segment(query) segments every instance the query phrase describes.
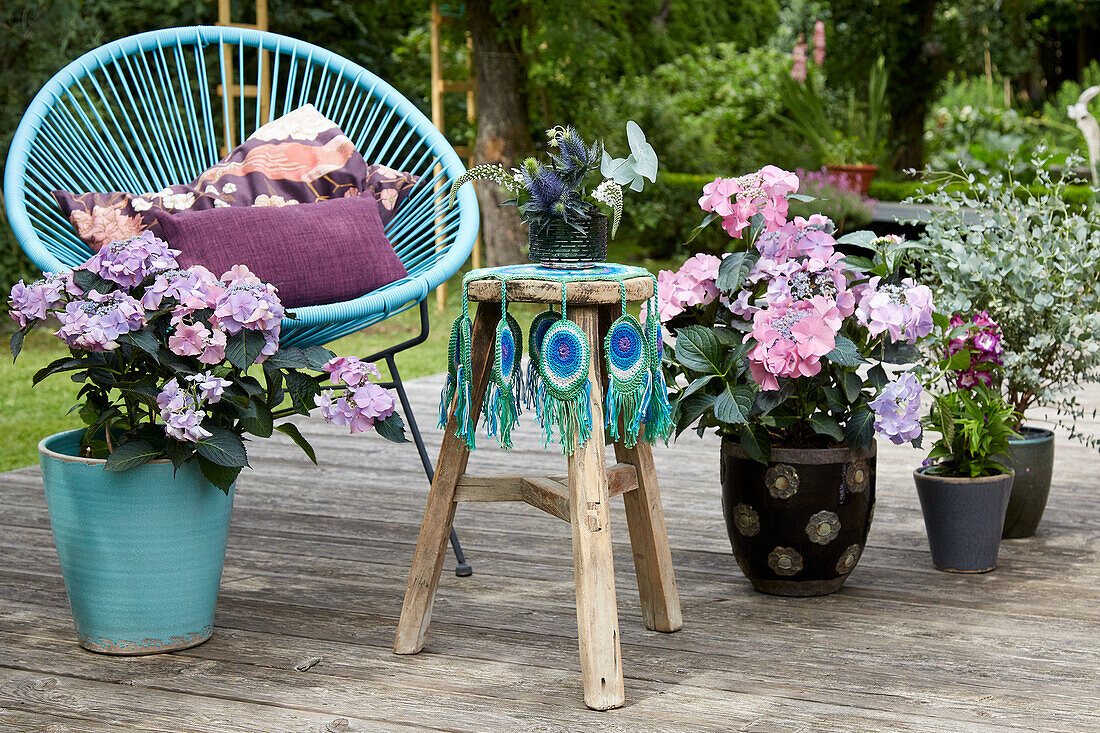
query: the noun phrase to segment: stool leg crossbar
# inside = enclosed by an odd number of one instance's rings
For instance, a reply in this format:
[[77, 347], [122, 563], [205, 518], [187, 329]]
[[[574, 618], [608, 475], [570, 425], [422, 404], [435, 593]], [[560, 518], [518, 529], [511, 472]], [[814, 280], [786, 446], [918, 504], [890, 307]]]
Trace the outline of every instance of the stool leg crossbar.
[[[400, 654], [417, 654], [424, 646], [449, 533], [458, 502], [521, 501], [571, 523], [578, 632], [585, 704], [594, 709], [605, 710], [623, 705], [624, 691], [610, 527], [609, 498], [623, 495], [644, 620], [647, 629], [671, 633], [683, 626], [657, 480], [650, 445], [642, 443], [627, 449], [621, 442], [615, 444], [616, 463], [609, 467], [605, 463], [605, 442], [599, 429], [569, 457], [565, 476], [477, 475], [466, 474], [469, 453], [463, 440], [454, 436], [455, 418], [452, 408], [420, 531], [393, 650]], [[485, 395], [492, 364], [492, 339], [501, 314], [498, 306], [488, 303], [479, 305], [472, 331], [471, 414], [476, 418]], [[569, 309], [570, 318], [584, 331], [595, 354], [610, 321], [602, 306], [576, 305]], [[593, 425], [602, 425], [605, 379], [598, 359], [593, 359], [590, 374], [592, 385], [591, 404]]]

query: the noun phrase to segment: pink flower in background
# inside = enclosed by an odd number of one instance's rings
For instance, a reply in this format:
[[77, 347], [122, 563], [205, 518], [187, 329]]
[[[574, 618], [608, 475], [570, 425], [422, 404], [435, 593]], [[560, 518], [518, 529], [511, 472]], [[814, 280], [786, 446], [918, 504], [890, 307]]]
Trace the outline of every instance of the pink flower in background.
[[791, 78], [799, 83], [804, 83], [807, 78], [807, 45], [804, 40], [804, 37], [800, 34], [792, 52], [792, 68], [790, 74]]
[[873, 429], [891, 440], [896, 446], [915, 440], [921, 435], [920, 416], [920, 400], [923, 388], [912, 373], [907, 373], [885, 385], [874, 400], [868, 404], [876, 416]]
[[816, 66], [822, 67], [825, 59], [826, 44], [825, 29], [825, 25], [821, 20], [817, 20], [814, 25], [813, 40], [813, 61]]
[[722, 226], [732, 238], [741, 238], [743, 230], [757, 213], [763, 214], [768, 230], [785, 224], [788, 210], [787, 194], [797, 192], [799, 182], [794, 174], [774, 166], [769, 165], [756, 172], [732, 179], [718, 178], [704, 186], [703, 195], [699, 200], [700, 207], [705, 211], [712, 212], [723, 219]]
[[662, 322], [666, 321], [683, 312], [686, 308], [699, 305], [708, 305], [720, 295], [715, 283], [721, 261], [717, 256], [700, 253], [687, 260], [678, 272], [662, 271], [658, 272], [658, 307]]
[[73, 281], [71, 272], [66, 271], [61, 273], [48, 273], [41, 279], [34, 281], [27, 286], [22, 279], [12, 287], [9, 299], [9, 315], [23, 328], [32, 322], [46, 319], [50, 311], [60, 308], [73, 297], [79, 297], [84, 294]]
[[933, 327], [932, 315], [933, 310], [931, 290], [926, 286], [917, 284], [910, 278], [906, 278], [898, 285], [882, 283], [880, 277], [872, 277], [860, 291], [856, 314], [859, 323], [867, 328], [872, 337], [886, 332], [892, 342], [903, 341], [914, 343], [930, 333]]
[[87, 351], [109, 351], [118, 348], [117, 337], [141, 329], [146, 324], [144, 311], [137, 300], [119, 290], [105, 296], [94, 290], [87, 294], [87, 299], [70, 301], [60, 316], [61, 327], [55, 334], [70, 347]]
[[181, 252], [169, 248], [167, 244], [149, 232], [123, 241], [116, 241], [102, 248], [81, 267], [128, 290], [139, 284], [149, 275], [166, 270], [176, 269], [180, 267], [174, 257]]

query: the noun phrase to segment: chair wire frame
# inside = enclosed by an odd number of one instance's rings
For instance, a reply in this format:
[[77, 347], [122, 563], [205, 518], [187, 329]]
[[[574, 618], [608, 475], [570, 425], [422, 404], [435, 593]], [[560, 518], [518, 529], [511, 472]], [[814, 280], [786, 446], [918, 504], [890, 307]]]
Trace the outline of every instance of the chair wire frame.
[[[42, 271], [53, 272], [77, 266], [91, 255], [53, 199], [52, 190], [152, 193], [172, 184], [190, 182], [260, 126], [309, 102], [344, 131], [367, 161], [419, 176], [417, 184], [386, 228], [386, 233], [409, 275], [361, 297], [339, 303], [300, 307], [282, 325], [281, 343], [303, 347], [327, 343], [418, 305], [421, 310], [421, 334], [373, 356], [387, 362], [429, 480], [433, 471], [392, 356], [425, 340], [429, 329], [425, 301], [429, 293], [457, 272], [472, 252], [478, 229], [477, 202], [471, 186], [462, 187], [455, 208], [446, 205], [451, 182], [466, 171], [457, 154], [421, 111], [384, 81], [361, 66], [317, 46], [269, 32], [243, 28], [198, 26], [153, 31], [119, 39], [86, 53], [58, 72], [35, 96], [14, 134], [5, 167], [4, 198], [9, 222], [25, 253]], [[470, 574], [455, 540], [460, 574]], [[233, 78], [236, 93], [221, 94]]]

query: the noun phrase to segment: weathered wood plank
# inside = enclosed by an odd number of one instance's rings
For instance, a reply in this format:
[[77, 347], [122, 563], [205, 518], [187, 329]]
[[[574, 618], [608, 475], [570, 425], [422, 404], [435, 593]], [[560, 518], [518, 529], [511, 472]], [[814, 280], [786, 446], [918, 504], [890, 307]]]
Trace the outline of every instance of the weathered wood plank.
[[[322, 730], [348, 709], [350, 730], [427, 729], [484, 730], [487, 719], [507, 730], [870, 730], [977, 731], [1009, 730], [1078, 731], [1100, 729], [1100, 682], [1096, 674], [1100, 612], [1100, 506], [1095, 501], [1096, 453], [1059, 438], [1054, 490], [1038, 537], [1004, 543], [999, 571], [981, 578], [952, 577], [932, 570], [910, 472], [922, 457], [916, 451], [880, 445], [878, 511], [864, 558], [841, 594], [821, 599], [777, 599], [752, 593], [731, 558], [720, 511], [716, 440], [687, 437], [654, 453], [686, 627], [672, 637], [643, 630], [626, 532], [613, 535], [627, 706], [602, 715], [586, 711], [576, 690], [577, 671], [568, 528], [512, 502], [460, 510], [458, 526], [476, 567], [473, 578], [443, 577], [432, 642], [421, 657], [396, 657], [389, 648], [427, 491], [415, 451], [306, 419], [300, 423], [318, 449], [322, 465], [314, 469], [285, 440], [257, 441], [249, 449], [257, 469], [241, 477], [214, 640], [161, 661], [120, 661], [80, 652], [75, 644], [36, 468], [0, 474], [0, 730], [61, 730]], [[525, 418], [512, 453], [486, 448], [473, 456], [486, 473], [562, 475], [563, 458], [543, 450]], [[18, 702], [3, 685], [22, 672], [15, 685], [54, 677], [72, 699], [57, 706], [44, 701]], [[430, 415], [441, 381], [434, 378], [408, 384], [415, 409]], [[290, 669], [308, 655], [322, 657], [306, 686]], [[612, 501], [611, 524], [622, 527], [627, 513]], [[1084, 391], [1084, 404], [1100, 406], [1100, 388]], [[308, 707], [287, 719], [277, 704]], [[430, 430], [428, 444], [438, 450], [441, 435]]]

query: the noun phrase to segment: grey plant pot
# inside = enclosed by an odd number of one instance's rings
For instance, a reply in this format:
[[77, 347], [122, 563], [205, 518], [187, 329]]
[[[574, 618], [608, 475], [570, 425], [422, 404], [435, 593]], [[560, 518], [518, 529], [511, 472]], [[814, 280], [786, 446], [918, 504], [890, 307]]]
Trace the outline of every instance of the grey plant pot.
[[1013, 473], [988, 477], [970, 478], [932, 476], [925, 474], [926, 468], [914, 470], [914, 478], [924, 517], [933, 565], [941, 571], [959, 573], [986, 573], [996, 568], [1005, 516], [1012, 488]]
[[1022, 438], [1011, 439], [1006, 464], [1016, 471], [1002, 536], [1006, 539], [1026, 538], [1034, 535], [1042, 518], [1050, 491], [1054, 458], [1054, 433], [1050, 430], [1025, 426], [1020, 431]]

